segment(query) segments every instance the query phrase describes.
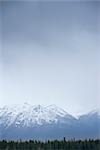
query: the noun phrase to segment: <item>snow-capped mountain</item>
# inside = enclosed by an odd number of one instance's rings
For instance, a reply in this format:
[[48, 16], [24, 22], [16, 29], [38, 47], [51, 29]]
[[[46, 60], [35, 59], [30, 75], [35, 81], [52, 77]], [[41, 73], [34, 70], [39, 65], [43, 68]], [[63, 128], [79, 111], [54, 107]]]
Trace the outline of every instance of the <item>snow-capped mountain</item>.
[[0, 108], [0, 118], [3, 118], [1, 119], [0, 120], [0, 124], [5, 124], [6, 127], [8, 127], [12, 125], [13, 123], [16, 126], [20, 127], [21, 126], [26, 126], [30, 127], [29, 126], [48, 124], [60, 122], [63, 120], [61, 119], [66, 117], [68, 120], [73, 119], [75, 119], [72, 116], [63, 110], [54, 105], [52, 105], [45, 107], [40, 105], [34, 106], [30, 105], [26, 103], [25, 102], [22, 106], [18, 105], [17, 105], [10, 107], [4, 106], [6, 107]]
[[14, 105], [9, 107], [7, 106], [0, 108], [0, 138], [3, 139], [7, 138], [8, 139], [29, 139], [33, 138], [37, 139], [56, 138], [60, 138], [64, 136], [71, 138], [75, 137], [78, 138], [84, 138], [86, 137], [91, 138], [91, 137], [95, 138], [99, 136], [99, 128], [100, 118], [97, 112], [98, 111], [93, 111], [85, 115], [80, 116], [78, 119], [75, 118], [71, 115], [62, 109], [58, 107], [55, 105], [46, 106], [36, 105], [32, 105], [25, 103], [22, 105]]

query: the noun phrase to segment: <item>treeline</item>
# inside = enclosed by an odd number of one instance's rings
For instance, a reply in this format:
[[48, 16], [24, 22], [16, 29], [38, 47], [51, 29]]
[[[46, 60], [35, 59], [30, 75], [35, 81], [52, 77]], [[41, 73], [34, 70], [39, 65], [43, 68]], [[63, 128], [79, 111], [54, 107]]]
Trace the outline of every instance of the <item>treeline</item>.
[[8, 141], [4, 140], [0, 141], [0, 150], [100, 150], [100, 140], [96, 139], [98, 140], [74, 140], [76, 139], [68, 141], [64, 138], [63, 140], [55, 140], [51, 141], [49, 140], [44, 142], [35, 140], [23, 141], [19, 140], [21, 141]]

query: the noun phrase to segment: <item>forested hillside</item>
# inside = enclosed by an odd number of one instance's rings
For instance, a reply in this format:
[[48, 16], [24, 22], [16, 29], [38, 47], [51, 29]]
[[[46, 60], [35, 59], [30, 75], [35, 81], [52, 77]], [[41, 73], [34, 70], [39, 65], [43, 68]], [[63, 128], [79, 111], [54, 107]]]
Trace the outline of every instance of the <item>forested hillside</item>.
[[100, 140], [75, 140], [75, 139], [68, 141], [64, 138], [65, 139], [58, 141], [60, 140], [56, 140], [50, 141], [49, 140], [44, 142], [40, 141], [33, 140], [25, 141], [5, 141], [7, 140], [0, 141], [0, 150], [100, 150]]

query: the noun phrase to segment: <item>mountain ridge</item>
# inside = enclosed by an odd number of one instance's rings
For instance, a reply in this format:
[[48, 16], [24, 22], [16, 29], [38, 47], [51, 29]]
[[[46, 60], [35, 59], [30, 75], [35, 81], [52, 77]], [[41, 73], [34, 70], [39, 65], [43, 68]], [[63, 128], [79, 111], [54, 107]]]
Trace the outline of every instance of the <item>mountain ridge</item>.
[[57, 120], [58, 117], [63, 117], [68, 116], [69, 118], [73, 117], [62, 109], [61, 109], [55, 105], [51, 105], [46, 107], [45, 106], [37, 105], [33, 105], [33, 106], [26, 104], [25, 104], [21, 106], [16, 105], [11, 107], [6, 107], [8, 106], [1, 108], [0, 109], [0, 116], [2, 117], [3, 114], [3, 117], [7, 117], [7, 118], [11, 119], [12, 124], [16, 119], [17, 121], [17, 115], [19, 119], [23, 121], [28, 119], [30, 121], [31, 119], [31, 123], [33, 119], [33, 123], [36, 123], [41, 125], [43, 120], [48, 123], [50, 123], [50, 121], [52, 122], [53, 120], [56, 124]]
[[61, 138], [65, 136], [67, 136], [69, 138], [74, 138], [72, 137], [79, 138], [94, 138], [99, 137], [99, 131], [100, 119], [97, 111], [92, 111], [92, 113], [88, 113], [77, 118], [74, 117], [65, 111], [61, 108], [60, 108], [55, 105], [44, 106], [38, 105], [32, 105], [25, 103], [22, 105], [16, 105], [9, 107], [6, 106], [2, 108], [0, 108], [0, 139], [29, 139], [33, 138], [38, 139], [57, 138]]

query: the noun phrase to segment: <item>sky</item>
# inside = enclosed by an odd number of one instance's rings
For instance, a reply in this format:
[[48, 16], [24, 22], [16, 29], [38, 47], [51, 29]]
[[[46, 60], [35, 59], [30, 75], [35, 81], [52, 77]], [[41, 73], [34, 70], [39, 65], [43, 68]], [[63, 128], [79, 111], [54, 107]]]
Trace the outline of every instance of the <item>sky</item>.
[[42, 1], [5, 1], [0, 2], [0, 59], [0, 106], [16, 104], [22, 104], [26, 102], [33, 105], [41, 104], [42, 105], [49, 105], [54, 104], [62, 108], [73, 115], [77, 115], [85, 113], [90, 111], [94, 109], [100, 108], [99, 97], [100, 99], [99, 91], [100, 87], [99, 72], [100, 72], [99, 67], [99, 42], [100, 33], [99, 26], [100, 2], [95, 1], [93, 2], [85, 1], [81, 2], [77, 1], [66, 2], [48, 1], [50, 2]]

